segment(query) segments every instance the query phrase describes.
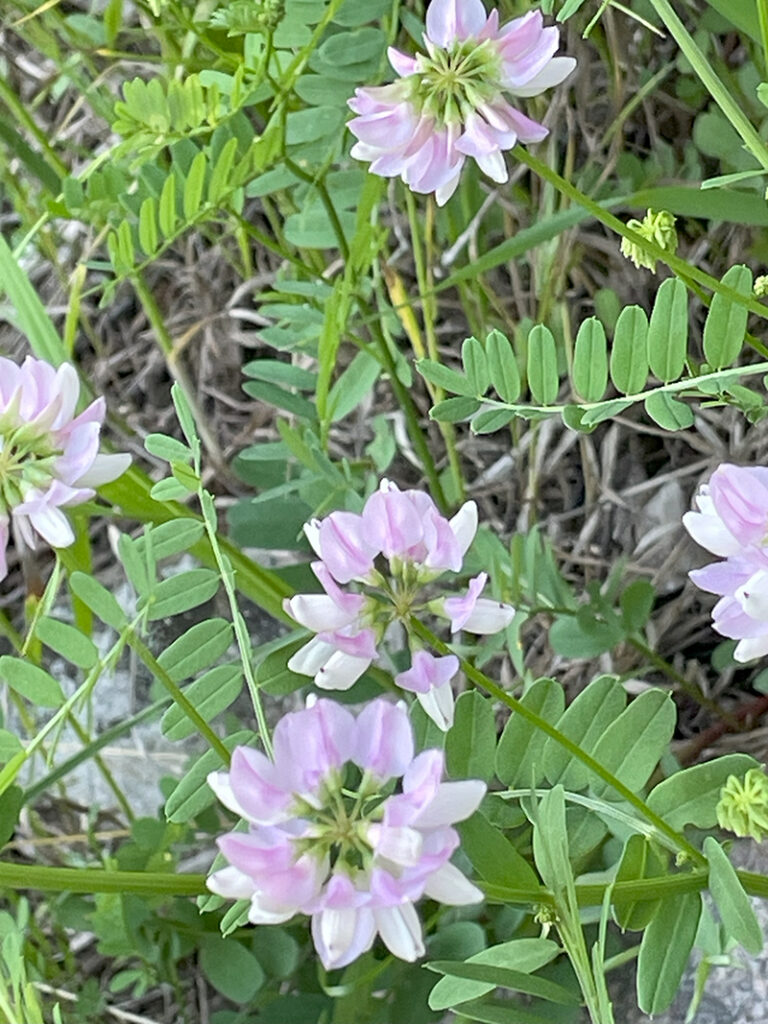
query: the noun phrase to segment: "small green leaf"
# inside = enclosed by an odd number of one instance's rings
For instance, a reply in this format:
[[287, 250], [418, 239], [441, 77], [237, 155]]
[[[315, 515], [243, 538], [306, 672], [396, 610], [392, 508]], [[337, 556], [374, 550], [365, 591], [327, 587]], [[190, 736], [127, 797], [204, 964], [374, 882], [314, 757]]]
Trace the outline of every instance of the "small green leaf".
[[447, 733], [445, 746], [447, 770], [450, 776], [461, 779], [471, 778], [489, 781], [492, 776], [496, 741], [495, 717], [492, 703], [475, 690], [461, 694], [456, 703], [453, 727]]
[[[542, 756], [548, 737], [519, 714], [512, 712], [503, 732], [496, 751], [496, 773], [499, 779], [510, 787], [537, 785], [544, 776], [545, 764]], [[551, 679], [544, 678], [536, 681], [524, 695], [521, 702], [527, 708], [553, 724], [562, 716], [565, 704], [564, 690], [560, 684]]]
[[193, 625], [158, 656], [158, 662], [169, 675], [173, 681], [177, 683], [207, 668], [225, 654], [232, 642], [233, 633], [231, 624], [222, 618], [213, 618]]
[[[201, 677], [184, 689], [184, 694], [206, 722], [210, 723], [212, 719], [230, 705], [238, 696], [242, 688], [242, 665], [238, 662], [219, 666], [204, 673]], [[161, 721], [161, 730], [169, 740], [178, 741], [194, 734], [197, 727], [180, 707], [173, 705], [165, 712]]]
[[499, 330], [492, 330], [487, 337], [485, 344], [491, 383], [502, 400], [511, 403], [516, 402], [521, 392], [521, 384], [519, 371], [516, 358], [511, 343]]
[[[556, 942], [541, 938], [524, 938], [512, 940], [492, 947], [467, 958], [466, 963], [503, 967], [514, 967], [517, 971], [527, 974], [531, 974], [552, 961], [559, 954], [560, 949]], [[434, 1010], [444, 1010], [470, 999], [479, 997], [493, 990], [497, 986], [492, 982], [468, 980], [449, 974], [437, 982], [429, 996], [429, 1007]]]
[[192, 162], [184, 184], [183, 199], [183, 214], [186, 221], [190, 222], [194, 220], [200, 210], [207, 167], [206, 153], [199, 151]]
[[[635, 834], [627, 840], [616, 876], [616, 882], [635, 882], [666, 875], [667, 866], [646, 837]], [[642, 931], [648, 926], [660, 907], [662, 900], [634, 900], [621, 897], [614, 891], [613, 901], [616, 920], [622, 930]]]
[[183, 462], [192, 460], [192, 451], [186, 444], [172, 437], [158, 433], [150, 433], [145, 439], [144, 444], [145, 448], [149, 453], [170, 463], [176, 461]]
[[[704, 327], [703, 336], [703, 348], [706, 361], [714, 369], [726, 368], [735, 362], [743, 346], [749, 312], [745, 304], [736, 302], [720, 293], [715, 293]], [[731, 267], [722, 279], [722, 283], [729, 286], [747, 299], [752, 296], [752, 272], [747, 266], [737, 265]]]
[[543, 405], [550, 405], [556, 402], [559, 387], [559, 378], [555, 340], [550, 330], [545, 325], [536, 325], [531, 330], [528, 337], [527, 375], [529, 388], [534, 400]]
[[643, 309], [636, 304], [623, 309], [616, 324], [610, 360], [610, 368], [611, 378], [618, 391], [624, 394], [636, 394], [642, 391], [648, 376], [648, 319]]
[[430, 418], [444, 422], [459, 422], [467, 419], [480, 409], [481, 403], [478, 399], [460, 396], [446, 399], [437, 403], [430, 411]]
[[237, 137], [231, 137], [224, 145], [217, 159], [212, 171], [208, 187], [208, 201], [213, 205], [219, 204], [230, 188], [229, 180], [238, 146], [238, 141]]
[[[592, 754], [606, 729], [622, 712], [626, 704], [626, 695], [623, 688], [614, 676], [604, 675], [593, 680], [573, 701], [556, 724], [559, 731], [579, 746], [584, 752]], [[546, 776], [552, 786], [560, 782], [566, 789], [577, 791], [586, 787], [593, 777], [591, 771], [551, 737], [546, 742], [542, 757], [546, 770]]]
[[127, 622], [125, 615], [120, 606], [112, 594], [90, 575], [80, 572], [71, 573], [69, 580], [72, 591], [100, 620], [118, 631], [122, 630], [126, 626]]
[[461, 353], [464, 370], [473, 389], [473, 394], [480, 396], [484, 395], [490, 384], [490, 376], [487, 358], [482, 345], [475, 337], [469, 337], [463, 343]]
[[670, 278], [663, 282], [658, 291], [651, 316], [648, 334], [648, 355], [650, 368], [653, 374], [664, 383], [679, 379], [682, 372], [687, 352], [688, 318], [687, 288], [678, 278]]
[[[607, 728], [594, 750], [594, 758], [633, 792], [637, 792], [647, 781], [657, 763], [665, 752], [674, 732], [676, 717], [675, 707], [669, 693], [652, 688], [643, 692]], [[594, 776], [590, 781], [594, 793], [606, 799], [620, 799], [608, 783]]]
[[480, 982], [539, 997], [556, 1004], [578, 1006], [581, 999], [577, 993], [555, 983], [511, 967], [484, 964], [475, 962], [447, 961], [433, 961], [426, 964], [427, 969], [452, 977]]
[[508, 424], [514, 417], [514, 412], [509, 409], [486, 409], [473, 416], [470, 423], [471, 430], [475, 434], [483, 434], [495, 432]]
[[138, 235], [141, 248], [147, 256], [152, 256], [158, 248], [158, 237], [156, 213], [156, 202], [153, 196], [148, 196], [142, 203], [139, 214]]
[[687, 893], [666, 898], [644, 933], [638, 958], [637, 995], [639, 1008], [645, 1013], [654, 1015], [667, 1009], [677, 993], [694, 941], [701, 913], [701, 897], [699, 893]]
[[462, 849], [476, 870], [488, 883], [505, 888], [535, 892], [540, 889], [540, 882], [531, 866], [501, 831], [492, 825], [482, 813], [477, 812], [467, 820], [456, 825], [462, 840]]
[[154, 621], [190, 610], [211, 599], [217, 591], [220, 581], [217, 573], [209, 569], [199, 568], [180, 573], [160, 582], [154, 590], [149, 607], [148, 620]]
[[573, 385], [577, 393], [587, 402], [596, 402], [602, 398], [606, 390], [608, 374], [607, 361], [607, 345], [605, 333], [602, 323], [596, 317], [590, 317], [581, 324], [575, 342], [572, 372]]
[[759, 954], [763, 948], [763, 939], [762, 932], [750, 900], [743, 887], [735, 870], [723, 849], [714, 837], [710, 836], [704, 839], [703, 851], [709, 862], [709, 888], [719, 912], [726, 933], [738, 941], [746, 951], [754, 955]]
[[231, 937], [227, 938], [211, 934], [203, 936], [200, 945], [200, 966], [205, 977], [216, 990], [228, 999], [240, 1005], [250, 1002], [263, 985], [266, 979], [264, 971], [256, 958], [243, 944]]
[[417, 371], [427, 380], [441, 388], [450, 394], [474, 398], [476, 394], [473, 384], [464, 375], [441, 364], [427, 359], [422, 359], [416, 362]]
[[5, 655], [0, 658], [0, 677], [15, 691], [33, 703], [43, 707], [60, 707], [64, 702], [64, 695], [58, 682], [42, 669], [21, 658]]
[[37, 622], [36, 631], [38, 638], [47, 646], [61, 655], [73, 664], [84, 669], [91, 669], [98, 660], [98, 651], [94, 643], [78, 629], [57, 619], [44, 617]]
[[161, 232], [166, 238], [170, 238], [174, 233], [177, 218], [176, 203], [176, 175], [171, 171], [165, 181], [161, 190], [158, 212], [158, 219]]
[[671, 395], [664, 392], [654, 392], [645, 399], [645, 409], [650, 418], [665, 430], [674, 431], [688, 428], [693, 425], [695, 417], [692, 408]]

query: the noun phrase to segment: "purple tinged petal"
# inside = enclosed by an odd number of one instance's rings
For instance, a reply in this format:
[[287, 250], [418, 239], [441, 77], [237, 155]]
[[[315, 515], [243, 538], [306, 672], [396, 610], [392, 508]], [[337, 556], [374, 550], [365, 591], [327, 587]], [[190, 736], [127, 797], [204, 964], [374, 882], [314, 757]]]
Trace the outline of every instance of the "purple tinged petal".
[[483, 3], [479, 0], [431, 0], [426, 13], [426, 34], [430, 41], [442, 48], [448, 48], [455, 40], [464, 40], [472, 36], [478, 36], [486, 26], [487, 16]]
[[768, 531], [768, 486], [748, 468], [723, 463], [713, 474], [709, 483], [709, 492], [715, 511], [731, 534], [742, 544], [761, 544], [765, 542]]
[[754, 569], [754, 564], [748, 567], [740, 560], [728, 559], [722, 562], [712, 563], [700, 569], [689, 572], [689, 576], [696, 586], [703, 590], [720, 595], [732, 594], [750, 578]]
[[276, 770], [287, 788], [297, 786], [302, 795], [315, 792], [324, 779], [333, 771], [342, 767], [354, 754], [354, 740], [355, 718], [349, 711], [333, 701], [322, 699], [307, 709], [284, 716], [275, 728], [273, 740]]
[[423, 524], [418, 511], [410, 497], [412, 492], [403, 492], [387, 480], [383, 480], [378, 491], [374, 492], [368, 499], [363, 510], [362, 517], [372, 544], [388, 558], [405, 556], [408, 550], [419, 544], [423, 536]]
[[467, 593], [461, 597], [453, 597], [445, 599], [443, 603], [444, 614], [451, 620], [451, 629], [453, 633], [460, 631], [471, 615], [479, 597], [488, 579], [487, 573], [482, 572], [470, 580]]
[[377, 552], [367, 541], [362, 517], [353, 513], [345, 512], [334, 512], [322, 521], [319, 528], [319, 544], [321, 557], [332, 576], [340, 583], [348, 583], [354, 578], [365, 577], [373, 567], [373, 559]]
[[387, 51], [387, 56], [390, 64], [397, 74], [405, 78], [418, 70], [418, 63], [416, 59], [401, 52], [393, 47], [389, 47]]
[[454, 654], [438, 658], [425, 650], [417, 650], [412, 655], [412, 664], [409, 669], [398, 674], [395, 679], [396, 684], [402, 688], [415, 693], [426, 694], [434, 687], [441, 687], [452, 680], [459, 668], [459, 660]]
[[[237, 807], [241, 808], [247, 820], [259, 824], [272, 824], [285, 819], [287, 809], [291, 800], [291, 794], [283, 779], [278, 772], [274, 763], [261, 752], [245, 747], [238, 747], [233, 751], [228, 780], [229, 786]], [[214, 773], [212, 788], [218, 783], [220, 776]], [[222, 789], [222, 801], [226, 794]]]
[[[0, 516], [0, 582], [6, 577], [8, 571], [7, 566], [7, 555], [6, 553], [9, 540], [9, 525], [7, 517]], [[0, 372], [2, 372], [2, 367], [0, 367]]]
[[346, 876], [334, 873], [326, 887], [321, 910], [312, 915], [312, 934], [315, 947], [325, 968], [329, 970], [345, 966], [357, 958], [371, 947], [376, 933], [376, 927], [372, 912], [363, 905], [368, 898], [367, 894], [358, 892]]
[[353, 760], [362, 768], [370, 772], [382, 782], [402, 776], [414, 757], [414, 744], [412, 728], [405, 706], [400, 702], [395, 704], [380, 698], [367, 704], [356, 720], [356, 745]]

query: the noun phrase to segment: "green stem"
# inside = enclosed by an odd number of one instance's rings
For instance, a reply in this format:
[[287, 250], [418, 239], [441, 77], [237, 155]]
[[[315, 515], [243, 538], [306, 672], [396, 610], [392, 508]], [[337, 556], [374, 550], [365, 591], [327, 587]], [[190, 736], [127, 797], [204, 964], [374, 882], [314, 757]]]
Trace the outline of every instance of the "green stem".
[[[704, 865], [708, 862], [702, 853], [658, 815], [635, 793], [576, 743], [550, 723], [504, 690], [461, 656], [459, 660], [463, 672], [471, 682], [485, 690], [535, 727], [550, 737], [608, 785], [672, 842], [674, 848], [685, 853], [695, 864]], [[448, 645], [416, 619], [410, 618], [410, 626], [419, 637], [443, 655], [455, 654]]]
[[[698, 76], [726, 117], [740, 136], [745, 146], [764, 169], [768, 170], [768, 149], [750, 121], [722, 83], [693, 38], [675, 12], [669, 0], [649, 0]], [[763, 30], [765, 11], [760, 9], [764, 4], [758, 3], [758, 10], [760, 15], [761, 31]]]
[[102, 869], [49, 867], [0, 861], [0, 886], [6, 886], [12, 889], [85, 893], [129, 893], [155, 895], [197, 896], [207, 893], [204, 875], [179, 873], [110, 871]]
[[[419, 221], [413, 193], [406, 187], [405, 194], [419, 294], [422, 302], [422, 315], [429, 357], [436, 363], [440, 363], [435, 326], [437, 312], [431, 270], [432, 232], [434, 220], [434, 210], [430, 196], [428, 203], [423, 244], [420, 236]], [[438, 425], [444, 441], [454, 486], [455, 496], [458, 502], [464, 501], [465, 487], [456, 445], [456, 436], [453, 423], [438, 421]], [[426, 382], [434, 405], [444, 398], [443, 388]]]
[[[762, 318], [768, 320], [768, 308], [754, 298], [747, 297], [693, 266], [683, 259], [672, 254], [630, 228], [592, 199], [518, 144], [513, 151], [514, 157], [524, 163], [538, 176], [554, 185], [562, 194], [567, 196], [616, 233], [640, 247], [665, 264], [683, 280], [690, 278], [709, 290], [745, 307]], [[751, 345], [764, 357], [768, 359], [768, 348], [750, 338]]]
[[198, 494], [203, 512], [203, 518], [220, 577], [227, 596], [239, 653], [242, 666], [258, 725], [259, 734], [266, 753], [272, 759], [273, 753], [271, 738], [253, 668], [253, 649], [248, 631], [238, 605], [234, 584], [232, 566], [224, 557], [218, 542], [216, 514], [213, 498], [200, 484]]
[[145, 665], [165, 688], [174, 701], [188, 717], [198, 731], [208, 742], [211, 747], [218, 753], [225, 765], [229, 766], [231, 755], [221, 740], [213, 731], [210, 726], [202, 717], [197, 710], [132, 628], [128, 628], [127, 642]]
[[165, 697], [148, 706], [129, 718], [116, 724], [102, 733], [85, 747], [59, 764], [49, 773], [29, 786], [24, 792], [23, 804], [31, 803], [46, 790], [90, 758], [95, 753], [148, 719], [168, 705], [171, 697]]

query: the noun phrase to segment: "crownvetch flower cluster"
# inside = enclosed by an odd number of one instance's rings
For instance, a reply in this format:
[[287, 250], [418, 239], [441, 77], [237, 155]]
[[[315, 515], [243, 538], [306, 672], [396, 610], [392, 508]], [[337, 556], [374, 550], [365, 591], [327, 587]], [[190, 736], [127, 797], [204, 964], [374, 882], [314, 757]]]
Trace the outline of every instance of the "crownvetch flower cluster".
[[412, 191], [435, 194], [438, 205], [443, 205], [455, 191], [465, 159], [472, 158], [491, 179], [502, 184], [509, 178], [502, 153], [518, 143], [541, 142], [549, 130], [522, 114], [503, 96], [531, 97], [561, 83], [575, 67], [574, 58], [553, 56], [560, 42], [557, 27], [544, 27], [541, 13], [534, 10], [500, 27], [497, 9], [487, 16], [482, 0], [432, 0], [426, 12], [425, 52], [412, 57], [390, 47], [389, 59], [400, 80], [386, 86], [358, 88], [348, 104], [357, 116], [348, 125], [358, 140], [351, 151], [354, 158], [371, 162], [370, 172], [386, 177], [399, 176]]
[[[466, 595], [426, 598], [423, 589], [447, 571], [458, 572], [478, 527], [476, 503], [468, 501], [450, 521], [442, 516], [429, 495], [416, 490], [402, 491], [386, 479], [367, 500], [361, 514], [339, 511], [305, 525], [306, 534], [319, 559], [311, 566], [325, 593], [297, 595], [285, 602], [285, 610], [302, 625], [317, 634], [287, 662], [291, 671], [313, 677], [316, 685], [325, 690], [348, 690], [381, 653], [381, 644], [398, 622], [405, 627], [411, 658], [411, 667], [395, 676], [400, 688], [414, 692], [427, 713], [442, 729], [449, 729], [453, 719], [452, 680], [460, 664], [454, 655], [438, 657], [423, 649], [409, 630], [411, 616], [431, 613], [450, 621], [452, 632], [495, 633], [507, 626], [514, 615], [513, 607], [480, 596], [488, 578], [485, 572], [471, 580]], [[354, 581], [356, 591], [343, 588]]]
[[74, 416], [81, 388], [74, 366], [65, 363], [56, 369], [45, 361], [28, 357], [21, 366], [6, 358], [0, 358], [0, 580], [7, 574], [6, 550], [12, 525], [18, 540], [32, 548], [37, 534], [53, 547], [66, 547], [75, 540], [72, 528], [62, 509], [82, 503], [94, 495], [94, 487], [114, 480], [124, 472], [130, 463], [129, 455], [99, 455], [100, 430], [105, 414], [105, 401], [100, 397], [79, 415]]
[[453, 906], [479, 902], [483, 894], [449, 861], [460, 840], [452, 824], [474, 813], [487, 789], [482, 781], [441, 782], [445, 758], [440, 750], [427, 750], [415, 756], [412, 731], [405, 706], [378, 699], [368, 704], [357, 717], [336, 703], [322, 699], [304, 709], [284, 716], [274, 731], [274, 761], [254, 749], [239, 747], [234, 750], [229, 772], [213, 772], [207, 780], [221, 801], [248, 823], [248, 831], [232, 831], [217, 842], [229, 865], [208, 877], [208, 888], [224, 897], [250, 900], [249, 920], [257, 925], [285, 922], [298, 913], [311, 914], [313, 940], [326, 969], [346, 966], [372, 946], [377, 932], [393, 954], [410, 962], [424, 954], [421, 927], [414, 905], [423, 895]]
[[697, 511], [688, 512], [682, 517], [685, 527], [697, 543], [724, 559], [691, 572], [690, 577], [698, 587], [721, 596], [713, 610], [713, 626], [721, 635], [739, 640], [734, 652], [734, 659], [743, 662], [768, 654], [768, 467], [740, 467], [725, 463], [714, 472], [708, 484], [701, 487], [696, 497]]

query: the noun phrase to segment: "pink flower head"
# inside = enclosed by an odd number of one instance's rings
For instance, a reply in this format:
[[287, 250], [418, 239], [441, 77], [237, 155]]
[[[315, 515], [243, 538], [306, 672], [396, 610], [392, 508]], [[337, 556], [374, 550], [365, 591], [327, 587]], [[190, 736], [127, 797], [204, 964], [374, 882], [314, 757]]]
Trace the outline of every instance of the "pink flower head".
[[5, 358], [0, 358], [0, 580], [7, 574], [5, 554], [11, 524], [19, 540], [34, 548], [37, 534], [53, 547], [66, 547], [75, 541], [73, 531], [62, 509], [82, 503], [94, 495], [94, 487], [114, 480], [124, 472], [130, 463], [129, 455], [99, 455], [99, 436], [105, 413], [104, 399], [98, 399], [79, 415], [74, 416], [79, 394], [79, 381], [74, 367], [65, 363], [57, 369], [41, 360], [28, 357], [21, 366]]
[[553, 56], [560, 42], [557, 27], [544, 28], [541, 13], [535, 10], [500, 27], [497, 9], [488, 16], [481, 0], [432, 0], [426, 12], [425, 52], [412, 57], [390, 48], [389, 60], [401, 80], [388, 86], [359, 88], [348, 104], [357, 116], [348, 123], [357, 140], [351, 152], [355, 158], [371, 162], [370, 172], [387, 177], [399, 176], [414, 192], [435, 193], [438, 205], [443, 205], [455, 190], [465, 158], [473, 158], [485, 174], [503, 184], [508, 176], [502, 152], [518, 143], [540, 142], [548, 133], [544, 126], [524, 116], [504, 96], [531, 97], [561, 83], [575, 67], [574, 58]]
[[[213, 772], [207, 780], [224, 805], [245, 819], [249, 829], [220, 837], [218, 846], [230, 865], [209, 876], [208, 887], [221, 896], [250, 900], [249, 920], [258, 924], [280, 923], [301, 912], [312, 916], [312, 936], [325, 968], [344, 967], [370, 948], [378, 932], [393, 955], [413, 962], [425, 951], [414, 903], [424, 894], [452, 905], [478, 902], [483, 894], [449, 861], [460, 840], [452, 825], [474, 813], [487, 788], [479, 781], [441, 783], [444, 763], [441, 751], [427, 751], [413, 758], [413, 738], [405, 707], [380, 700], [370, 703], [358, 717], [327, 700], [319, 700], [305, 710], [284, 716], [274, 732], [274, 763], [256, 751], [236, 748], [229, 772]], [[399, 781], [399, 791], [381, 800], [382, 787]]]
[[768, 470], [764, 467], [739, 467], [724, 463], [713, 474], [708, 485], [703, 485], [696, 496], [697, 512], [686, 513], [682, 518], [686, 529], [699, 544], [726, 559], [689, 572], [690, 577], [698, 587], [721, 596], [713, 610], [713, 626], [722, 635], [739, 640], [734, 652], [735, 660], [743, 662], [768, 654]]

